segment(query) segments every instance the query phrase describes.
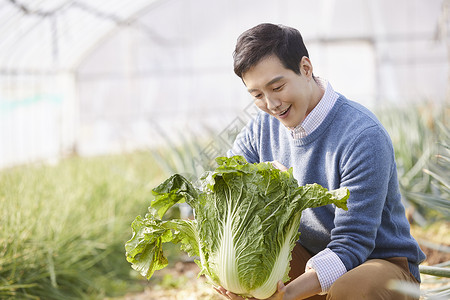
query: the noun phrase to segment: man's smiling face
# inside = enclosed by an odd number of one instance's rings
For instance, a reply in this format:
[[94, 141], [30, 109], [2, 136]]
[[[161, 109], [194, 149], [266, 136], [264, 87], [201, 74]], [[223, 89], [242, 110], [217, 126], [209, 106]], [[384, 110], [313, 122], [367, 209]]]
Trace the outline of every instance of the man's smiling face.
[[303, 57], [300, 63], [300, 75], [285, 67], [275, 54], [263, 59], [243, 74], [242, 78], [257, 107], [276, 118], [285, 126], [291, 128], [300, 124], [316, 105], [320, 101], [321, 95], [317, 93], [317, 86], [312, 75], [312, 65], [307, 57]]

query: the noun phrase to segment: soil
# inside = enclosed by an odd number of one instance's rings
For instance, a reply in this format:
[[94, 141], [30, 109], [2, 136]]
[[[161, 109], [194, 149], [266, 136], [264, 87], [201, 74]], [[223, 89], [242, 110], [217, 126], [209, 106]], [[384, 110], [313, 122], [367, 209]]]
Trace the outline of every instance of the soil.
[[123, 300], [195, 300], [201, 299], [210, 300], [224, 300], [207, 282], [204, 276], [197, 277], [200, 269], [194, 262], [188, 261], [177, 262], [174, 267], [166, 268], [155, 273], [150, 282], [142, 282], [145, 287], [144, 292], [136, 294], [129, 294], [124, 297]]
[[423, 264], [425, 265], [429, 265], [430, 266], [442, 263], [448, 261], [450, 261], [450, 253], [436, 250], [425, 246], [421, 244], [421, 248], [423, 252], [427, 255], [427, 257]]

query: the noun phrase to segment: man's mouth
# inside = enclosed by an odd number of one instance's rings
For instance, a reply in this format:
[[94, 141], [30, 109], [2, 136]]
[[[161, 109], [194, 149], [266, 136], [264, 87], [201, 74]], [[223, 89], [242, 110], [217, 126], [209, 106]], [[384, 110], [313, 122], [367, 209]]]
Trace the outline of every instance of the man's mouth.
[[277, 116], [282, 117], [286, 115], [290, 109], [291, 107], [291, 105], [288, 106], [290, 107], [288, 107], [276, 115], [279, 115]]

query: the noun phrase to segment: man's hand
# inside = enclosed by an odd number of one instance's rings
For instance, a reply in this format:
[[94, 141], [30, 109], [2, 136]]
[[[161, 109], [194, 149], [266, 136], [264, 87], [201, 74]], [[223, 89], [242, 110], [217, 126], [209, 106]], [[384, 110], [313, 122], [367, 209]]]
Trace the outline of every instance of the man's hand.
[[[217, 288], [215, 286], [214, 288], [219, 294], [223, 295], [226, 299], [237, 300], [245, 300], [246, 298], [243, 298], [228, 291], [222, 287], [221, 286]], [[248, 299], [256, 300], [256, 298], [247, 298]]]
[[[215, 290], [222, 295], [226, 297], [226, 299], [235, 300], [243, 300], [247, 299], [252, 300], [258, 300], [255, 298], [243, 298], [230, 292], [226, 290], [222, 287], [218, 287], [218, 288], [214, 287]], [[269, 300], [282, 300], [286, 291], [286, 287], [282, 281], [280, 280], [277, 285], [277, 290], [274, 295], [268, 298], [265, 299]]]
[[272, 165], [276, 168], [282, 171], [287, 171], [288, 169], [287, 167], [282, 164], [278, 161], [271, 161]]

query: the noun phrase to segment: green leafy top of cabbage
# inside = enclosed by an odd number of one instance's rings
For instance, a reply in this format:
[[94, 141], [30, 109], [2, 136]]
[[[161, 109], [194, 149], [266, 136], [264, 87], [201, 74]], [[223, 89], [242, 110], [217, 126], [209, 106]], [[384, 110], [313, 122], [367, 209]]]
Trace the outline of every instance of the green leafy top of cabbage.
[[[198, 258], [196, 261], [201, 270], [199, 276], [204, 274], [213, 285], [222, 287], [238, 295], [263, 299], [267, 298], [275, 292], [279, 280], [286, 282], [289, 278], [291, 252], [298, 238], [301, 213], [305, 209], [331, 204], [346, 210], [346, 201], [349, 195], [348, 189], [344, 188], [329, 191], [318, 184], [309, 184], [299, 187], [291, 169], [282, 172], [269, 163], [250, 164], [241, 156], [235, 156], [230, 158], [222, 157], [217, 158], [218, 167], [213, 171], [207, 172], [200, 177], [196, 186], [184, 177], [178, 174], [173, 175], [153, 190], [154, 198], [144, 219], [139, 215], [132, 224], [132, 238], [125, 244], [127, 260], [131, 263], [133, 268], [149, 279], [155, 271], [163, 268], [169, 264], [163, 252], [162, 245], [168, 242], [179, 243], [183, 251]], [[195, 219], [162, 219], [166, 212], [174, 205], [184, 201], [192, 207]]]

